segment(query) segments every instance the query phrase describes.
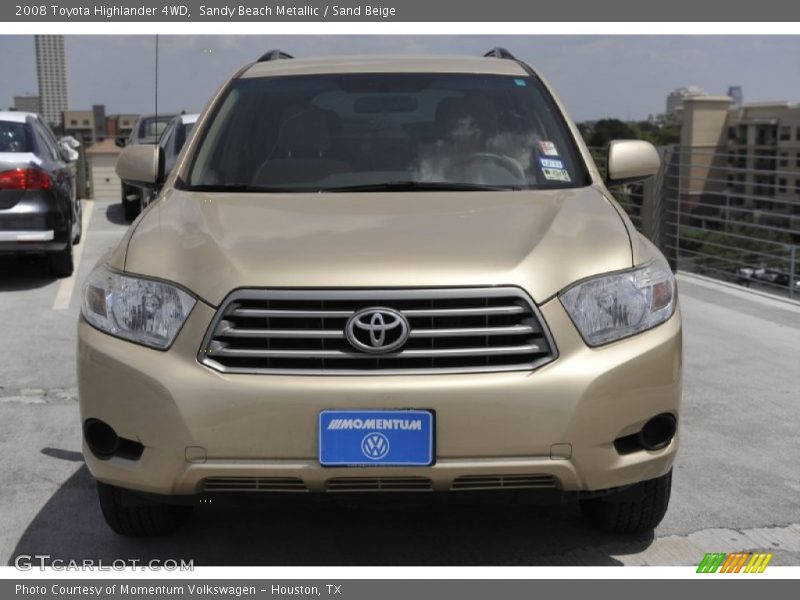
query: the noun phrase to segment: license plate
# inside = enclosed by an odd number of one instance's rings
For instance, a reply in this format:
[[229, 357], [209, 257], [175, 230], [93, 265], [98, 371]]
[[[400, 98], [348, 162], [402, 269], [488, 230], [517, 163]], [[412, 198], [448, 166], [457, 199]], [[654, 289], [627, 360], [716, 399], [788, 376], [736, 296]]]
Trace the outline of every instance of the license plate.
[[365, 411], [361, 410], [324, 410], [319, 415], [319, 463], [324, 466], [428, 466], [434, 463], [434, 435], [433, 412], [422, 410]]

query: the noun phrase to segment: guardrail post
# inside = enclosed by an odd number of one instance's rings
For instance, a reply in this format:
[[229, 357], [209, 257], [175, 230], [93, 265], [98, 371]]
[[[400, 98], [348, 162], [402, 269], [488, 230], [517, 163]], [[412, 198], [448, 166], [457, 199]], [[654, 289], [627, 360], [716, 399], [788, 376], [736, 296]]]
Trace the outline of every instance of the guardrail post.
[[641, 230], [644, 236], [658, 246], [660, 243], [658, 236], [657, 218], [655, 214], [655, 183], [654, 178], [648, 178], [643, 182], [642, 187], [641, 222]]
[[82, 199], [89, 198], [90, 185], [87, 185], [88, 181], [88, 173], [86, 151], [86, 144], [83, 136], [79, 136], [81, 143], [77, 150], [79, 154], [79, 157], [75, 165], [76, 173], [76, 189], [77, 197]]
[[661, 168], [653, 184], [652, 201], [652, 211], [653, 227], [651, 240], [661, 249], [673, 271], [677, 269], [677, 261], [678, 227], [676, 222], [669, 214], [674, 208], [672, 195], [673, 185], [673, 180], [677, 178], [677, 169], [676, 146], [671, 145], [659, 149], [662, 159]]
[[796, 262], [797, 246], [792, 244], [789, 248], [789, 296], [790, 300], [795, 298], [796, 277]]

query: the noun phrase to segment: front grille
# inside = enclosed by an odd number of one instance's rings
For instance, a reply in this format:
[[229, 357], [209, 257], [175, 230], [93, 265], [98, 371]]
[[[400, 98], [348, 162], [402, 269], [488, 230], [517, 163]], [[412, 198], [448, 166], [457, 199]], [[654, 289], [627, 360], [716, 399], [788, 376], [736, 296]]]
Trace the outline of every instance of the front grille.
[[[225, 299], [210, 326], [198, 355], [199, 362], [219, 371], [233, 373], [339, 374], [460, 372], [530, 370], [555, 358], [555, 349], [545, 325], [533, 303], [521, 289], [513, 287], [492, 288], [393, 290], [329, 290], [325, 291], [285, 290], [237, 290]], [[348, 341], [345, 331], [349, 319], [357, 312], [369, 308], [390, 309], [399, 312], [408, 323], [408, 339], [399, 349], [383, 354], [359, 350]]]
[[342, 477], [330, 479], [326, 483], [326, 492], [351, 492], [388, 491], [406, 492], [415, 491], [430, 491], [432, 487], [431, 481], [423, 477]]
[[203, 487], [205, 492], [308, 492], [305, 484], [300, 478], [286, 477], [209, 477], [204, 480]]
[[473, 475], [457, 477], [453, 482], [451, 488], [453, 490], [486, 490], [509, 489], [550, 489], [556, 487], [556, 483], [555, 478], [549, 475], [533, 474], [510, 474], [506, 475]]

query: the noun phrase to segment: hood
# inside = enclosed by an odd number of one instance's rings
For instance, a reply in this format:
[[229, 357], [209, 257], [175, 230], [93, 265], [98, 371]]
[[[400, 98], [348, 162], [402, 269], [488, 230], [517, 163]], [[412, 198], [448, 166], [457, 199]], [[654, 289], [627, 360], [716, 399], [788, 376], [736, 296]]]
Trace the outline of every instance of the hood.
[[345, 287], [425, 287], [519, 285], [539, 303], [580, 278], [607, 271], [631, 267], [631, 239], [617, 211], [597, 188], [588, 187], [566, 190], [509, 192], [412, 192], [328, 194], [214, 194], [170, 190], [142, 216], [130, 238], [124, 263], [125, 271], [177, 282], [216, 307], [232, 289], [244, 287], [306, 288]]

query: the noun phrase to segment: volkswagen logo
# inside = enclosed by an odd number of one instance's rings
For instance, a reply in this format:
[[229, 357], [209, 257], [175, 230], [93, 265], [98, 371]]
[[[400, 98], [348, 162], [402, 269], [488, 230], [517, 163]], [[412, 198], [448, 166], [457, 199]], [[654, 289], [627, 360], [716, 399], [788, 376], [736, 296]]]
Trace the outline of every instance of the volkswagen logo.
[[409, 336], [409, 326], [405, 317], [397, 311], [387, 308], [367, 308], [354, 313], [347, 322], [345, 329], [345, 334], [349, 343], [355, 348], [370, 353], [386, 353], [394, 351], [404, 345]]
[[364, 455], [371, 460], [379, 460], [385, 457], [389, 451], [389, 439], [384, 435], [377, 432], [373, 432], [366, 435], [361, 442], [361, 448]]

